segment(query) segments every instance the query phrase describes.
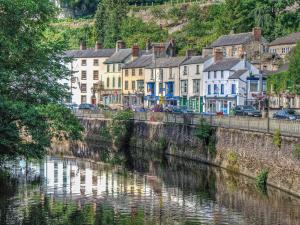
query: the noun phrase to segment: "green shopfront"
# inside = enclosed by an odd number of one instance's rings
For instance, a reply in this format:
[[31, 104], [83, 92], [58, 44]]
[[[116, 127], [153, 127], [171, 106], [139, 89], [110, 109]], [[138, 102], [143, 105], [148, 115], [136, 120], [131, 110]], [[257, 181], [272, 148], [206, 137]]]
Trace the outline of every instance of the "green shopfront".
[[194, 111], [195, 112], [203, 112], [203, 97], [197, 96], [193, 96], [189, 98], [186, 97], [188, 96], [184, 96], [180, 98], [180, 106], [185, 107], [186, 107], [190, 110]]

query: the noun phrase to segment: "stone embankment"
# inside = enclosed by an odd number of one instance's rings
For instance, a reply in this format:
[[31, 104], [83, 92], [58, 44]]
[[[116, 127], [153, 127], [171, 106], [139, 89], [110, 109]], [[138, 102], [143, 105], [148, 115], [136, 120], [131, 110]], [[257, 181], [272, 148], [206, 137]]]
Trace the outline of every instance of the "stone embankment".
[[[199, 161], [224, 168], [255, 178], [262, 170], [266, 169], [269, 171], [268, 184], [275, 186], [294, 194], [300, 196], [300, 161], [296, 152], [296, 148], [299, 147], [300, 138], [279, 135], [279, 137], [272, 134], [235, 129], [221, 128], [214, 128], [212, 133], [214, 142], [214, 149], [208, 148], [204, 142], [198, 138], [196, 134], [200, 128], [196, 126], [180, 124], [155, 122], [135, 121], [133, 124], [133, 130], [130, 140], [130, 146], [155, 151], [159, 154], [167, 154], [175, 156]], [[88, 139], [98, 139], [103, 141], [102, 135], [107, 132], [103, 132], [109, 121], [82, 119], [82, 123], [86, 129]], [[280, 139], [279, 144], [274, 141], [275, 138]]]

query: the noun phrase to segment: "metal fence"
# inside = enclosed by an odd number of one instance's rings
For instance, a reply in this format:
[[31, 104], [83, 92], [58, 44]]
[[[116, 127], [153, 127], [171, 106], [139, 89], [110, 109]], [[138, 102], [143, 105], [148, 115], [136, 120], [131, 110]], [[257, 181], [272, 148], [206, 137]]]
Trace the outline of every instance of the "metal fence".
[[205, 115], [183, 114], [157, 113], [148, 112], [146, 113], [134, 113], [134, 120], [141, 121], [161, 122], [168, 123], [173, 123], [193, 125], [198, 125], [203, 119], [207, 122], [212, 126], [228, 128], [239, 129], [251, 131], [270, 133], [274, 133], [276, 130], [280, 130], [281, 134], [291, 136], [300, 136], [300, 121], [279, 120], [275, 119], [267, 118], [242, 117], [236, 116], [219, 116]]
[[[200, 124], [203, 119], [211, 125], [211, 126], [245, 130], [252, 131], [269, 133], [273, 133], [277, 130], [280, 130], [281, 134], [291, 136], [295, 136], [300, 137], [300, 121], [279, 120], [275, 119], [267, 118], [242, 117], [238, 116], [218, 116], [208, 115], [186, 114], [177, 114], [158, 112], [135, 112], [133, 120], [137, 121], [141, 121], [158, 122], [171, 123], [191, 125], [196, 125]], [[84, 110], [75, 112], [75, 115], [79, 118], [99, 119], [112, 118], [118, 111], [86, 111]]]

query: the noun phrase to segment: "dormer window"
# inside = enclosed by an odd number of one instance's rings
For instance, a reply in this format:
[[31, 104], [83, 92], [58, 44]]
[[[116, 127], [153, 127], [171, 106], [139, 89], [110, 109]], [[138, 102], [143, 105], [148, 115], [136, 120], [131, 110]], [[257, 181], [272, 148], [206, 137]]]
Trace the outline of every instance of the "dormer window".
[[183, 75], [187, 75], [187, 66], [184, 66]]
[[196, 65], [196, 74], [200, 74], [200, 65]]

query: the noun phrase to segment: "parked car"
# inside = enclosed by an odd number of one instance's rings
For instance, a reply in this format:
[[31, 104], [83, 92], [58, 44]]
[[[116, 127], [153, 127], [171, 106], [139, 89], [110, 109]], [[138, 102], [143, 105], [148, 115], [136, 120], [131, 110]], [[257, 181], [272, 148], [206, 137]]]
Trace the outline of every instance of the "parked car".
[[193, 113], [193, 111], [188, 109], [187, 107], [183, 106], [172, 106], [174, 107], [170, 107], [166, 110], [165, 110], [166, 112], [175, 113], [182, 113], [184, 114], [189, 113]]
[[95, 105], [87, 103], [83, 103], [79, 105], [78, 109], [81, 110], [91, 110], [94, 111], [99, 109], [95, 106]]
[[300, 114], [297, 114], [295, 110], [289, 109], [282, 109], [284, 110], [277, 111], [277, 112], [273, 114], [273, 118], [278, 119], [296, 120], [300, 120]]
[[261, 112], [254, 107], [252, 106], [236, 106], [233, 110], [235, 115], [240, 116], [245, 116], [260, 117], [262, 116]]

